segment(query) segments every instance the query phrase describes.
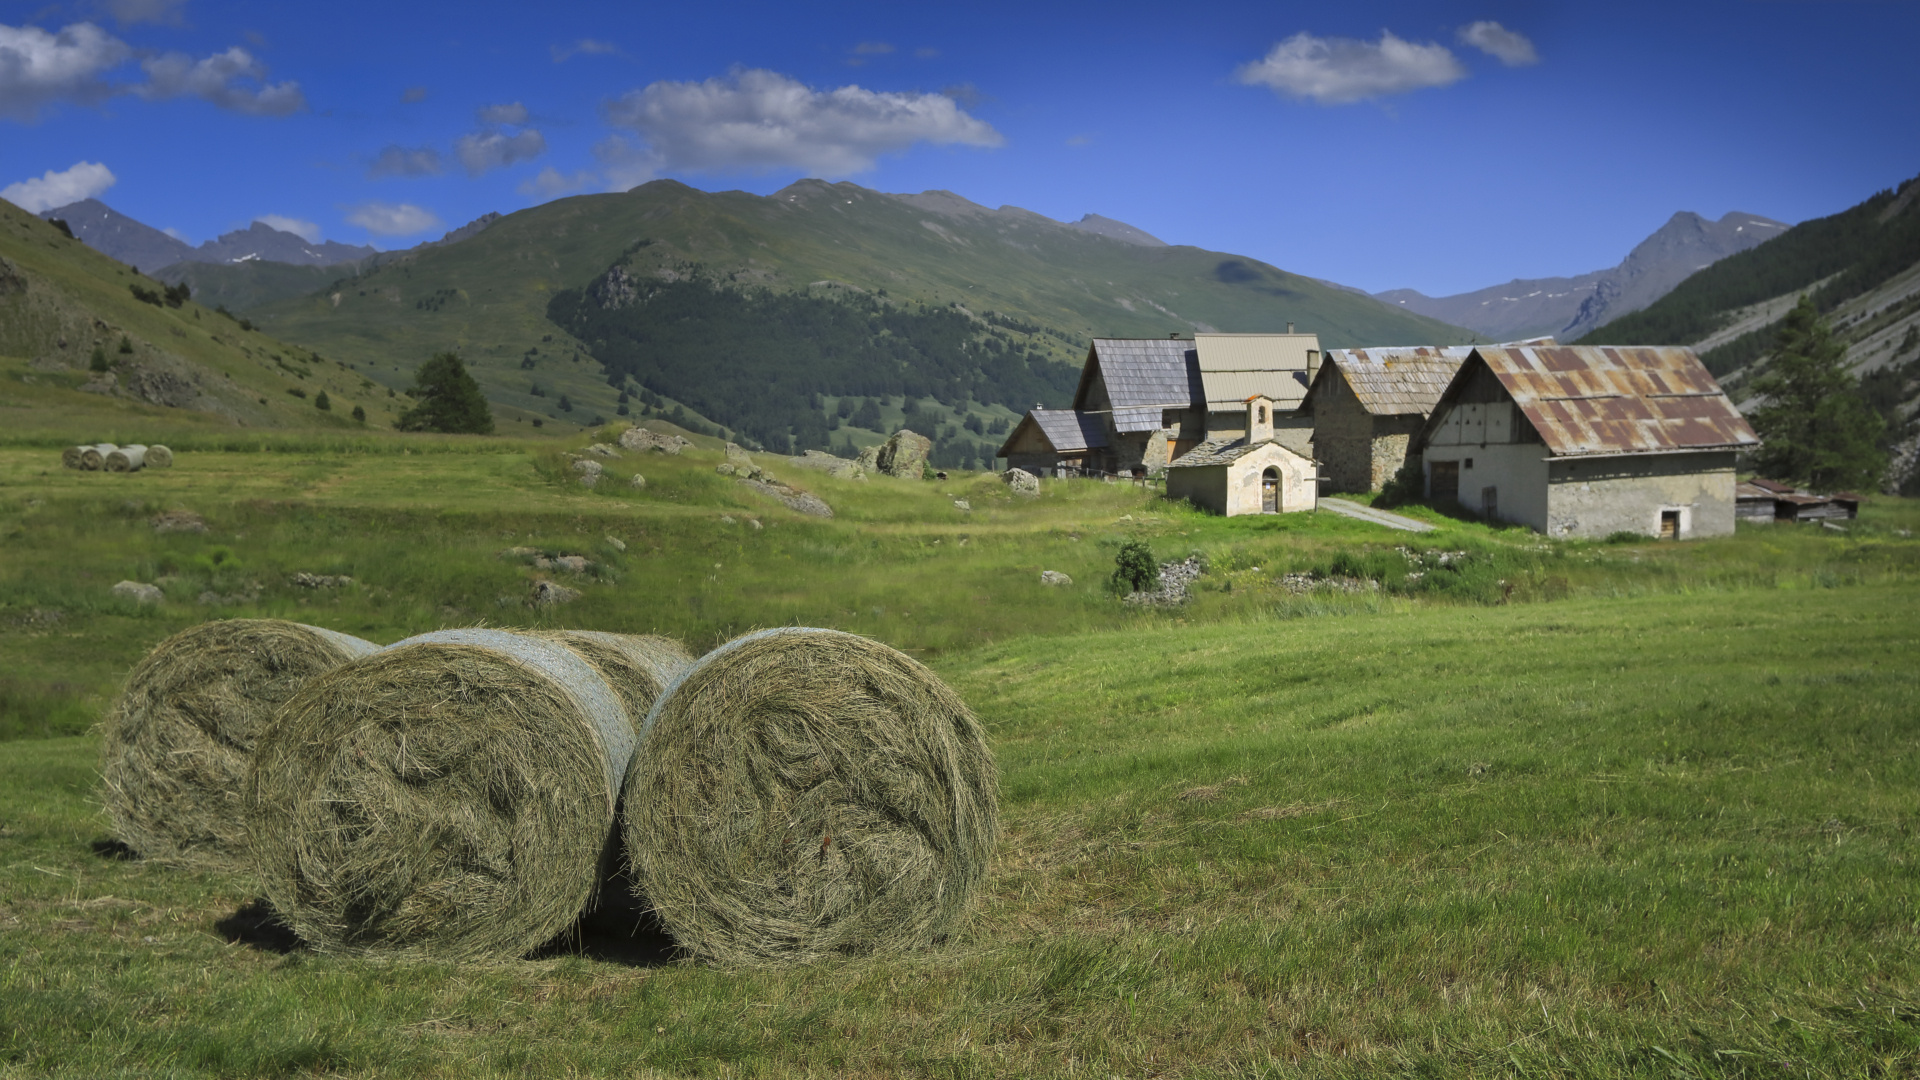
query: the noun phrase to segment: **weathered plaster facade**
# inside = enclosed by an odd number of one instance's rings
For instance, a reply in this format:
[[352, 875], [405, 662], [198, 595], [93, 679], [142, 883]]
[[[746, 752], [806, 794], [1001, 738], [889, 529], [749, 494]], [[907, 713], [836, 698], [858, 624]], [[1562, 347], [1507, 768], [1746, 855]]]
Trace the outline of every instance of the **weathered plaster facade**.
[[1256, 397], [1249, 401], [1239, 420], [1240, 437], [1210, 438], [1167, 470], [1167, 497], [1184, 500], [1224, 516], [1293, 512], [1314, 509], [1317, 501], [1317, 474], [1312, 460], [1279, 441], [1287, 415], [1276, 415], [1268, 398]]
[[1547, 523], [1542, 531], [1554, 537], [1604, 537], [1617, 531], [1657, 536], [1661, 534], [1663, 513], [1676, 515], [1677, 539], [1732, 535], [1736, 518], [1734, 452], [1720, 452], [1646, 455], [1553, 461], [1550, 467]]

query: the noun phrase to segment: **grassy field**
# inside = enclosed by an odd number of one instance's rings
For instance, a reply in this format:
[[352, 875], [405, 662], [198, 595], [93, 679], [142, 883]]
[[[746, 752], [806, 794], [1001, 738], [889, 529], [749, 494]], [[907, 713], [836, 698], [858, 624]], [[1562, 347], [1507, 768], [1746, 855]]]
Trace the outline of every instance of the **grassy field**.
[[[1013, 500], [990, 477], [850, 482], [772, 463], [773, 471], [833, 504], [834, 520], [803, 518], [715, 474], [718, 450], [620, 458], [586, 491], [550, 443], [315, 433], [203, 443], [170, 471], [127, 476], [63, 472], [52, 446], [0, 445], [0, 451], [0, 1075], [589, 1075], [1260, 1076], [1305, 1075], [1894, 1076], [1920, 1073], [1920, 618], [1920, 505], [1881, 499], [1847, 532], [1769, 527], [1689, 545], [1562, 543], [1415, 510], [1442, 528], [1415, 538], [1323, 513], [1227, 522], [1175, 508], [1130, 485], [1051, 483], [1040, 500]], [[924, 954], [777, 972], [727, 971], [674, 962], [610, 911], [540, 957], [497, 966], [379, 965], [314, 956], [273, 932], [245, 875], [184, 872], [114, 856], [97, 805], [93, 722], [140, 653], [173, 630], [213, 616], [284, 615], [385, 641], [444, 625], [552, 625], [672, 633], [703, 649], [750, 627], [794, 622], [847, 628], [913, 651], [949, 679], [988, 724], [1002, 766], [1005, 837], [997, 868], [965, 932]], [[1162, 612], [1119, 604], [1104, 587], [1117, 547], [1130, 538], [1209, 566], [1190, 604]], [[577, 603], [537, 610], [524, 602], [540, 571], [512, 547], [591, 556]], [[160, 582], [167, 600], [138, 609], [107, 594], [121, 578]], [[208, 532], [155, 532], [151, 522], [170, 510], [200, 514]], [[353, 576], [334, 590], [291, 585], [298, 571]], [[1070, 573], [1073, 586], [1042, 587], [1042, 568]]]

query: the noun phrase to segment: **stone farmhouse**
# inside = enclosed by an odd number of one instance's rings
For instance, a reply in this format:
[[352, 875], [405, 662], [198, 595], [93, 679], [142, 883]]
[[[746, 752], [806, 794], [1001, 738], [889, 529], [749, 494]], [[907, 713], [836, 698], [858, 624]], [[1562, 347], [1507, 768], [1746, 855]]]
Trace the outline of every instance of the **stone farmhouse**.
[[1490, 519], [1524, 524], [1553, 537], [1602, 537], [1621, 531], [1675, 539], [1732, 534], [1735, 520], [1735, 455], [1760, 444], [1755, 433], [1690, 349], [1678, 347], [1475, 347], [1455, 374], [1408, 450], [1421, 461], [1427, 498], [1456, 501]]
[[1311, 452], [1312, 416], [1299, 407], [1322, 357], [1316, 334], [1290, 332], [1284, 334], [1197, 334], [1192, 338], [1143, 339], [1097, 338], [1091, 344], [1070, 410], [1033, 409], [1012, 431], [997, 453], [1007, 464], [1040, 475], [1144, 476], [1156, 474], [1207, 440], [1247, 438], [1250, 397], [1265, 396], [1273, 439], [1304, 457]]
[[1167, 497], [1186, 500], [1224, 516], [1283, 513], [1315, 509], [1317, 502], [1317, 476], [1314, 460], [1288, 447], [1279, 436], [1288, 429], [1276, 427], [1276, 422], [1288, 419], [1268, 396], [1256, 393], [1245, 402], [1238, 431], [1212, 437], [1173, 460], [1166, 473]]
[[1380, 490], [1404, 464], [1411, 440], [1418, 434], [1472, 347], [1414, 347], [1329, 350], [1302, 402], [1301, 410], [1312, 417], [1312, 451], [1331, 492], [1363, 492]]

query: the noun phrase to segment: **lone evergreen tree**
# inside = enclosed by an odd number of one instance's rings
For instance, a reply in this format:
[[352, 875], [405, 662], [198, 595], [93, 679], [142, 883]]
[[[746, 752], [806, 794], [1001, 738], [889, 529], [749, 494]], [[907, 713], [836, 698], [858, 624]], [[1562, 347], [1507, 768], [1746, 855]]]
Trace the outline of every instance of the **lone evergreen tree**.
[[1753, 459], [1761, 475], [1788, 481], [1803, 481], [1816, 490], [1875, 487], [1884, 471], [1887, 459], [1879, 444], [1885, 421], [1864, 403], [1857, 378], [1845, 366], [1845, 347], [1832, 339], [1830, 327], [1806, 294], [1784, 320], [1769, 367], [1753, 384], [1754, 392], [1767, 401], [1749, 417], [1764, 444]]
[[454, 433], [492, 434], [494, 423], [487, 403], [476, 381], [467, 372], [456, 353], [444, 352], [436, 355], [419, 368], [411, 395], [417, 404], [397, 417], [396, 426], [401, 431], [433, 431]]

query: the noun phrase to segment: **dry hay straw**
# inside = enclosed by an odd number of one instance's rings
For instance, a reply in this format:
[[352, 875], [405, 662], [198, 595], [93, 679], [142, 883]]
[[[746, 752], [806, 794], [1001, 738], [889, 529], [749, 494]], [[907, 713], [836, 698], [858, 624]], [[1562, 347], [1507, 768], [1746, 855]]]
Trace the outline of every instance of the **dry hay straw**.
[[981, 726], [962, 701], [925, 666], [878, 642], [831, 630], [784, 627], [744, 636], [707, 655], [661, 695], [646, 723], [627, 778], [623, 829], [636, 895], [643, 896], [681, 946], [698, 957], [726, 965], [805, 963], [848, 954], [902, 952], [934, 943], [956, 925], [985, 874], [997, 839], [997, 772]]
[[104, 805], [115, 837], [144, 856], [165, 861], [233, 867], [246, 866], [248, 840], [239, 800], [256, 741], [275, 710], [309, 679], [378, 648], [368, 641], [316, 627], [271, 618], [212, 621], [175, 634], [158, 645], [132, 669], [125, 689], [102, 721]]
[[73, 445], [65, 448], [62, 452], [62, 464], [65, 469], [81, 469], [81, 459], [88, 447], [84, 445]]
[[[678, 670], [670, 644], [630, 638], [566, 645], [549, 637], [482, 629], [440, 631], [409, 639], [313, 681], [287, 703], [260, 747], [245, 795], [255, 866], [271, 904], [305, 941], [322, 951], [398, 957], [508, 959], [524, 955], [566, 929], [592, 898], [613, 829], [620, 785], [635, 743], [635, 721], [622, 700], [650, 703], [654, 687]], [[649, 655], [661, 663], [660, 671], [639, 672]], [[595, 667], [627, 669], [611, 681]]]
[[173, 454], [168, 447], [158, 444], [153, 444], [146, 447], [145, 460], [146, 466], [152, 468], [170, 468], [173, 464]]
[[104, 443], [80, 447], [79, 468], [85, 471], [101, 471], [104, 467], [106, 456], [118, 448], [114, 444]]
[[140, 470], [145, 463], [146, 446], [137, 444], [118, 447], [106, 455], [103, 462], [104, 469], [109, 472], [126, 473]]

